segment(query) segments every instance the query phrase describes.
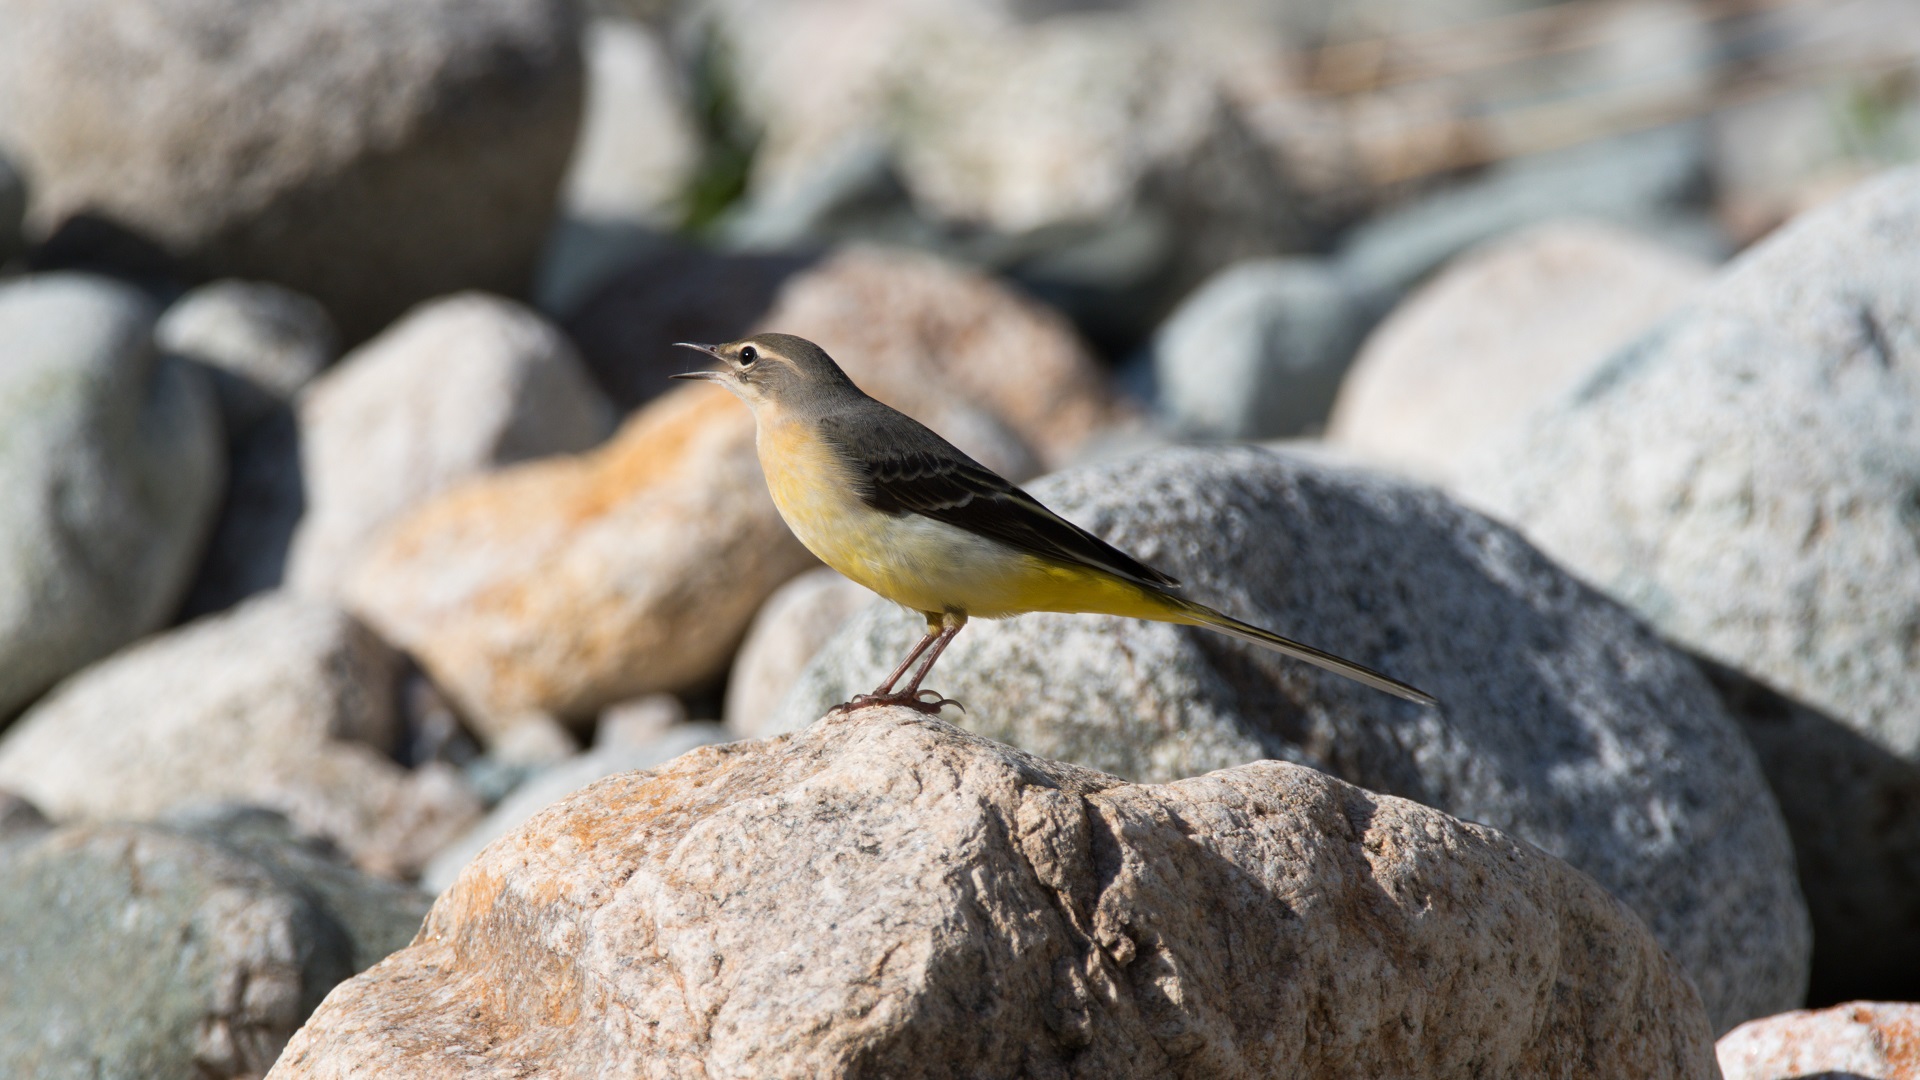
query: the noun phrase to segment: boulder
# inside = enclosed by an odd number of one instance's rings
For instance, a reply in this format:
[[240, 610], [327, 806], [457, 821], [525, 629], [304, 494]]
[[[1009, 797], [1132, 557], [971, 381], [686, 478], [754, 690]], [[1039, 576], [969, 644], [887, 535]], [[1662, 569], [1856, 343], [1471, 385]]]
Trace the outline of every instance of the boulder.
[[224, 468], [218, 412], [199, 372], [151, 345], [156, 312], [138, 291], [103, 279], [58, 273], [0, 283], [0, 722], [67, 674], [162, 625], [170, 618], [190, 582], [220, 499]]
[[592, 447], [608, 435], [614, 418], [563, 335], [535, 313], [511, 301], [481, 294], [466, 294], [425, 304], [374, 340], [354, 351], [303, 394], [299, 414], [307, 509], [294, 538], [286, 570], [290, 587], [320, 596], [334, 593], [341, 576], [384, 525], [457, 481], [499, 465]]
[[[685, 690], [723, 673], [754, 613], [775, 588], [814, 563], [783, 524], [764, 488], [748, 410], [717, 388], [695, 385], [664, 395], [634, 415], [606, 448], [573, 459], [529, 465], [468, 483], [407, 516], [358, 563], [346, 590], [351, 604], [388, 638], [417, 656], [492, 740], [532, 711], [582, 722], [608, 703], [658, 690]], [[922, 421], [997, 472], [1022, 479], [1117, 416], [1119, 411], [1091, 356], [1063, 320], [986, 277], [911, 253], [856, 247], [789, 281], [763, 325], [818, 340], [866, 390]], [[698, 365], [690, 352], [674, 371]]]
[[1442, 480], [1479, 442], [1571, 389], [1617, 349], [1684, 305], [1702, 290], [1712, 270], [1706, 263], [1623, 228], [1597, 222], [1562, 220], [1528, 228], [1455, 261], [1403, 303], [1371, 334], [1341, 386], [1326, 433], [1330, 441], [1380, 463], [1432, 480]]
[[1719, 1065], [1726, 1080], [1911, 1080], [1920, 1076], [1920, 1005], [1906, 1002], [1852, 1002], [1821, 1010], [1801, 1010], [1752, 1021], [1723, 1036], [1715, 1046]]
[[[1168, 781], [1265, 757], [1292, 760], [1513, 833], [1579, 866], [1634, 909], [1697, 983], [1718, 1031], [1802, 1001], [1810, 941], [1786, 831], [1749, 745], [1697, 667], [1614, 603], [1582, 586], [1510, 531], [1426, 488], [1266, 450], [1239, 448], [1155, 452], [1063, 472], [1031, 486], [1035, 496], [1131, 553], [1185, 581], [1189, 597], [1386, 672], [1436, 695], [1442, 706], [1427, 710], [1273, 653], [1204, 630], [1102, 616], [1041, 614], [969, 625], [942, 659], [929, 684], [964, 703], [967, 728], [1030, 750], [1145, 781]], [[788, 730], [877, 684], [924, 629], [889, 604], [856, 615], [814, 661], [768, 731]]]
[[751, 738], [769, 734], [758, 727], [776, 714], [781, 702], [810, 661], [848, 618], [868, 605], [874, 599], [874, 593], [823, 566], [794, 578], [769, 597], [755, 616], [730, 670], [723, 713], [725, 725], [739, 736]]
[[139, 820], [207, 801], [243, 801], [281, 811], [305, 832], [334, 842], [365, 868], [397, 877], [416, 871], [430, 853], [477, 818], [481, 809], [448, 766], [434, 766], [410, 773], [389, 756], [399, 737], [393, 709], [399, 658], [363, 627], [328, 603], [276, 593], [143, 642], [78, 674], [28, 711], [0, 740], [0, 783], [62, 819]]
[[[1458, 486], [1466, 496], [1513, 523], [1561, 563], [1641, 613], [1664, 634], [1835, 720], [1909, 764], [1920, 765], [1920, 603], [1920, 438], [1920, 168], [1893, 172], [1782, 230], [1732, 264], [1685, 314], [1617, 352], [1572, 393], [1488, 445], [1460, 468]], [[1846, 837], [1869, 829], [1910, 852], [1920, 829], [1920, 787], [1907, 787], [1871, 825], [1851, 815], [1844, 787], [1799, 805], [1821, 818], [1803, 832]], [[1865, 946], [1858, 963], [1875, 967], [1890, 948], [1920, 956], [1920, 897], [1909, 888], [1877, 931], [1857, 923], [1847, 931]], [[1900, 876], [1920, 879], [1920, 861]]]
[[408, 942], [427, 908], [427, 898], [412, 889], [368, 878], [294, 837], [281, 820], [252, 811], [164, 826], [89, 824], [16, 831], [0, 836], [0, 966], [0, 1072], [17, 1077], [94, 1077], [103, 1080], [223, 1080], [259, 1076], [272, 1064], [291, 1034], [334, 985]]
[[192, 290], [168, 307], [154, 331], [158, 347], [194, 362], [210, 375], [229, 442], [235, 442], [277, 408], [283, 408], [338, 355], [337, 335], [327, 311], [313, 299], [269, 283], [226, 280]]
[[1022, 753], [905, 710], [868, 709], [826, 719], [799, 735], [694, 751], [655, 771], [612, 776], [555, 804], [481, 854], [435, 906], [417, 942], [335, 992], [289, 1045], [270, 1077], [689, 1076], [1457, 1077], [1608, 1076], [1713, 1077], [1710, 1027], [1691, 985], [1634, 916], [1587, 877], [1529, 845], [1405, 800], [1375, 795], [1303, 767], [1263, 761], [1168, 785], [1142, 785]]
[[8, 0], [0, 5], [0, 134], [35, 180], [29, 224], [56, 258], [123, 263], [138, 251], [158, 251], [193, 273], [274, 281], [316, 297], [334, 314], [349, 341], [364, 339], [414, 303], [468, 287], [515, 293], [527, 287], [578, 126], [581, 92], [578, 11], [570, 0], [440, 0], [394, 5], [378, 0], [304, 0], [262, 5], [213, 0], [84, 0], [55, 4]]
[[1323, 425], [1343, 375], [1374, 316], [1371, 299], [1359, 293], [1326, 259], [1297, 257], [1244, 261], [1214, 275], [1180, 305], [1156, 333], [1151, 346], [1157, 405], [1176, 431], [1189, 436], [1245, 440], [1301, 435]]

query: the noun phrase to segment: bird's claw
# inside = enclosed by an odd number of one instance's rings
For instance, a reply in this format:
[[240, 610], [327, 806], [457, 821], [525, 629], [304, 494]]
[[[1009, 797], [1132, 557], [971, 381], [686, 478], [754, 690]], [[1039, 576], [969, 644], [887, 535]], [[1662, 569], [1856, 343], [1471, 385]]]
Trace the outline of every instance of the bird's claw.
[[934, 690], [921, 690], [913, 693], [860, 694], [828, 711], [832, 715], [870, 706], [902, 706], [936, 717], [943, 706], [951, 704], [965, 711], [964, 705], [952, 699], [942, 697]]

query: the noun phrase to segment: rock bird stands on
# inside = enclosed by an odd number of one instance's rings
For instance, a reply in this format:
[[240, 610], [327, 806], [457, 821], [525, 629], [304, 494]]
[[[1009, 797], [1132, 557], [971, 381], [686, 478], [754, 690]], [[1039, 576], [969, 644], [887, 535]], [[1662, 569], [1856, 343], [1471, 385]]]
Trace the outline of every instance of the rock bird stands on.
[[[1108, 614], [1205, 627], [1258, 644], [1426, 706], [1436, 703], [1428, 694], [1372, 669], [1240, 621], [1172, 593], [1180, 584], [1059, 516], [913, 419], [864, 394], [820, 347], [797, 336], [768, 333], [717, 346], [679, 343], [720, 360], [724, 367], [673, 376], [716, 382], [746, 403], [756, 419], [758, 453], [773, 498], [787, 525], [812, 553], [846, 577], [926, 616], [927, 633], [880, 687], [850, 704], [901, 704], [934, 714], [946, 701], [920, 684], [969, 617], [999, 618], [1035, 611]], [[920, 664], [903, 686], [899, 682], [917, 660]]]

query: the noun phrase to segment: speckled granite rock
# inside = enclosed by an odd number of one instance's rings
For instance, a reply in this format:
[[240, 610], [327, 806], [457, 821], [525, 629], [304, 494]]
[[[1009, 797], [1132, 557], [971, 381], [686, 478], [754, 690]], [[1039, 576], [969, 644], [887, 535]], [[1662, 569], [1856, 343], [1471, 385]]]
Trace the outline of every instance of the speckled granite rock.
[[[1750, 747], [1696, 666], [1615, 604], [1579, 584], [1510, 531], [1426, 488], [1252, 449], [1162, 451], [1064, 472], [1032, 485], [1033, 494], [1132, 553], [1184, 580], [1193, 598], [1398, 676], [1438, 696], [1443, 707], [1429, 711], [1271, 653], [1201, 630], [1091, 615], [1035, 615], [967, 627], [929, 683], [966, 704], [966, 727], [1039, 753], [1145, 780], [1166, 781], [1265, 757], [1293, 760], [1523, 836], [1591, 874], [1636, 910], [1699, 985], [1717, 1029], [1798, 1004], [1807, 980], [1809, 935], [1786, 832]], [[771, 730], [789, 729], [879, 682], [921, 631], [892, 605], [878, 605], [853, 619], [811, 665]]]
[[1710, 1030], [1693, 988], [1635, 917], [1588, 878], [1530, 846], [1405, 800], [1374, 795], [1303, 767], [1264, 761], [1165, 786], [1140, 785], [1012, 750], [902, 709], [868, 709], [825, 720], [799, 735], [695, 751], [652, 773], [623, 773], [570, 796], [483, 852], [436, 905], [416, 943], [336, 991], [289, 1045], [271, 1077], [842, 1076], [1266, 1077], [1417, 1076], [1429, 1080], [1593, 1076], [1707, 1080], [1714, 1075]]
[[756, 615], [735, 658], [728, 681], [724, 711], [725, 724], [740, 737], [758, 737], [771, 733], [760, 728], [777, 715], [779, 705], [811, 660], [846, 620], [873, 601], [875, 594], [825, 566], [796, 577], [768, 598]]
[[256, 812], [237, 812], [159, 826], [84, 825], [6, 831], [0, 838], [0, 971], [0, 1073], [13, 1077], [119, 1080], [234, 1080], [262, 1075], [294, 1030], [335, 984], [408, 942], [427, 908], [427, 898], [412, 889], [367, 878], [290, 835], [283, 820]]

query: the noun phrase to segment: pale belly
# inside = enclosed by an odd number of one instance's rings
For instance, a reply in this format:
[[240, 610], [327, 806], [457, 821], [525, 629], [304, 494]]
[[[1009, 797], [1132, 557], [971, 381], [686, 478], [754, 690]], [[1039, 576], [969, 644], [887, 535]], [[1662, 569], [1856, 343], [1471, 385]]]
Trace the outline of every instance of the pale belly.
[[761, 460], [776, 506], [797, 538], [816, 556], [843, 575], [890, 600], [921, 612], [951, 612], [974, 617], [997, 618], [1029, 611], [1102, 612], [1153, 618], [1161, 608], [1138, 588], [1107, 575], [1052, 565], [988, 538], [917, 514], [886, 515], [869, 507], [859, 498], [853, 483], [823, 451], [806, 457], [792, 452], [792, 440], [780, 440], [789, 453], [768, 455], [763, 431]]

